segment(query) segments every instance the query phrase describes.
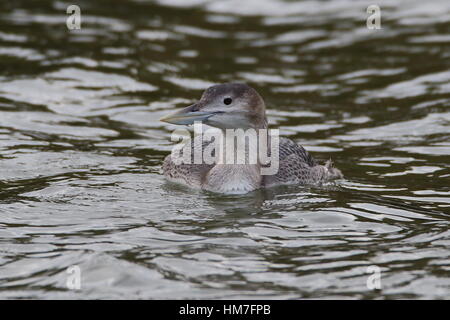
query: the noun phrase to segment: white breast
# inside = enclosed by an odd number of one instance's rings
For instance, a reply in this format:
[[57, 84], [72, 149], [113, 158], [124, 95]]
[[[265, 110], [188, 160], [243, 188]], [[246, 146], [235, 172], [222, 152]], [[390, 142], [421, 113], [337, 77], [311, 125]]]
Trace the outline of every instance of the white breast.
[[243, 194], [260, 188], [261, 184], [261, 177], [258, 165], [217, 165], [210, 170], [210, 171], [207, 175], [206, 180], [202, 187], [206, 190], [223, 193], [232, 194]]

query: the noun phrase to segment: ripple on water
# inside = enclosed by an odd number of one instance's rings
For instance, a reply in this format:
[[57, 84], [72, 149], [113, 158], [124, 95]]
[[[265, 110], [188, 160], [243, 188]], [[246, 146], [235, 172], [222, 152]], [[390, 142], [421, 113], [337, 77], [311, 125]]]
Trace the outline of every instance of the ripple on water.
[[[113, 95], [124, 92], [149, 91], [154, 91], [158, 88], [149, 84], [141, 83], [129, 77], [116, 74], [109, 74], [101, 72], [74, 68], [64, 68], [58, 71], [49, 73], [40, 78], [14, 80], [3, 82], [0, 91], [0, 96], [18, 102], [23, 102], [38, 105], [44, 105], [51, 110], [59, 113], [89, 116], [89, 112], [98, 109], [109, 108], [121, 103], [130, 102], [126, 99], [114, 98]], [[27, 87], [27, 91], [22, 89]]]
[[445, 134], [450, 132], [450, 113], [431, 113], [420, 119], [405, 121], [400, 121], [390, 124], [376, 127], [359, 129], [350, 132], [344, 136], [340, 136], [334, 137], [344, 140], [385, 140], [400, 141], [396, 139], [401, 138], [403, 143], [409, 140], [418, 141], [425, 139], [427, 136], [437, 134]]

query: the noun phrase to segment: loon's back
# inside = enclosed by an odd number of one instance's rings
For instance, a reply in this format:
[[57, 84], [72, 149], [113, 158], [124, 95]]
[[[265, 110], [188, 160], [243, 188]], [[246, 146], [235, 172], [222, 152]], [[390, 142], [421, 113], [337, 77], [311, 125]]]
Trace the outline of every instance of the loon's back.
[[264, 176], [263, 183], [266, 187], [285, 184], [292, 184], [309, 185], [321, 183], [341, 178], [343, 177], [341, 171], [336, 168], [334, 168], [331, 161], [327, 161], [324, 165], [319, 165], [317, 162], [304, 148], [288, 138], [280, 138], [279, 145], [279, 168], [277, 173], [273, 175], [268, 175]]

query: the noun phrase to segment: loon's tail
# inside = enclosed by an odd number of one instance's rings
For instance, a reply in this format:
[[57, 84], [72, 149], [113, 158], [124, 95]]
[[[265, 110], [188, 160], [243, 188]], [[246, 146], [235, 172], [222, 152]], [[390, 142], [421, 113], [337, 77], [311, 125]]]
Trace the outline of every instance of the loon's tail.
[[335, 168], [331, 159], [327, 161], [326, 162], [324, 166], [326, 169], [326, 175], [325, 173], [326, 180], [334, 180], [343, 178], [343, 174], [342, 173], [339, 169]]

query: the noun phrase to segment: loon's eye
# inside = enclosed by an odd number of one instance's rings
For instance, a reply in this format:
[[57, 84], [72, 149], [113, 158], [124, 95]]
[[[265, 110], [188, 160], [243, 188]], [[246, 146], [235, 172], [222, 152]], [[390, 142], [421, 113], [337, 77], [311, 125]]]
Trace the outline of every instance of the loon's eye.
[[232, 103], [232, 99], [230, 98], [225, 98], [224, 101], [223, 101], [225, 105], [230, 105]]

